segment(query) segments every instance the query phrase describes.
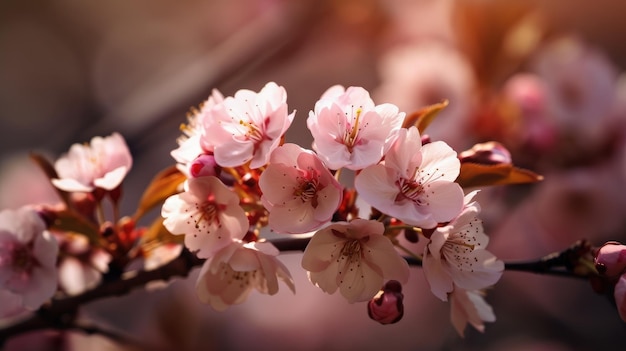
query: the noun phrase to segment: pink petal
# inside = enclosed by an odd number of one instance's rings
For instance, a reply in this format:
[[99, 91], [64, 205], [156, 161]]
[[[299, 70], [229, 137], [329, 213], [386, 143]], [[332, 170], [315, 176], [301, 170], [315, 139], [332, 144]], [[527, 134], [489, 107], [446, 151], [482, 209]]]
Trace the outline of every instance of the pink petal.
[[439, 223], [450, 221], [460, 214], [463, 207], [463, 197], [464, 197], [462, 188], [456, 183], [444, 181], [436, 181], [429, 184], [427, 190], [430, 194], [428, 202], [426, 206], [429, 213], [432, 214], [432, 218]]
[[399, 192], [399, 190], [395, 184], [397, 177], [397, 173], [392, 169], [380, 164], [364, 168], [355, 178], [355, 187], [359, 194], [367, 203], [383, 212], [387, 213], [390, 208], [395, 205], [395, 200]]
[[400, 256], [388, 238], [381, 235], [370, 235], [368, 240], [364, 244], [364, 258], [365, 262], [376, 266], [387, 280], [397, 280], [402, 283], [407, 283], [409, 278], [409, 266], [405, 259]]
[[459, 271], [455, 270], [449, 270], [456, 285], [467, 290], [473, 290], [482, 289], [494, 285], [500, 278], [504, 269], [504, 263], [496, 258], [493, 254], [486, 250], [475, 250], [467, 257], [474, 263], [471, 270], [463, 270]]
[[111, 171], [106, 173], [103, 177], [95, 179], [94, 181], [94, 185], [100, 188], [107, 190], [112, 190], [119, 186], [122, 182], [128, 172], [128, 168], [125, 166], [121, 166]]
[[336, 261], [331, 256], [338, 248], [342, 247], [344, 240], [332, 234], [330, 228], [336, 228], [344, 225], [340, 225], [334, 224], [315, 233], [311, 239], [304, 252], [301, 265], [306, 271], [317, 272], [325, 270], [331, 263]]
[[343, 273], [340, 277], [339, 286], [341, 294], [347, 299], [349, 303], [368, 301], [377, 293], [384, 284], [383, 277], [380, 272], [365, 262], [361, 262], [358, 266], [354, 263], [343, 268]]
[[408, 129], [400, 129], [395, 142], [391, 147], [385, 157], [385, 166], [394, 169], [403, 178], [408, 179], [412, 179], [416, 168], [421, 167], [422, 159], [421, 148], [422, 150], [421, 138], [419, 132], [414, 126]]
[[272, 204], [281, 205], [295, 198], [294, 193], [299, 186], [297, 179], [300, 173], [296, 168], [281, 164], [275, 164], [271, 163], [261, 175], [259, 181], [259, 185], [263, 193], [263, 197]]
[[422, 147], [422, 162], [419, 168], [431, 170], [438, 170], [432, 174], [433, 179], [441, 180], [454, 181], [458, 176], [460, 172], [460, 162], [457, 157], [457, 153], [443, 141], [436, 141], [431, 143], [427, 144]]
[[341, 189], [337, 188], [333, 185], [329, 185], [317, 192], [318, 201], [318, 205], [316, 209], [315, 207], [314, 217], [317, 222], [329, 222], [335, 212], [339, 206], [341, 202], [342, 197], [342, 193]]
[[279, 232], [294, 233], [304, 233], [312, 230], [322, 225], [314, 218], [314, 208], [308, 203], [304, 203], [298, 198], [291, 200], [281, 206], [274, 206], [269, 215], [269, 223], [272, 229]]
[[432, 255], [424, 256], [423, 263], [423, 268], [425, 276], [433, 294], [443, 301], [447, 301], [448, 293], [452, 292], [453, 288], [453, 281], [448, 272], [443, 266], [441, 260], [436, 259]]
[[63, 179], [51, 179], [52, 184], [59, 189], [68, 192], [91, 192], [95, 187], [88, 186], [81, 183], [74, 179], [65, 178]]
[[341, 85], [334, 85], [326, 90], [322, 95], [320, 99], [322, 100], [325, 99], [334, 99], [344, 94], [345, 92], [345, 88]]
[[56, 266], [54, 270], [46, 269], [34, 269], [29, 282], [30, 284], [29, 288], [21, 292], [21, 295], [23, 299], [24, 306], [28, 309], [35, 310], [41, 306], [45, 302], [53, 296], [57, 288], [57, 283]]

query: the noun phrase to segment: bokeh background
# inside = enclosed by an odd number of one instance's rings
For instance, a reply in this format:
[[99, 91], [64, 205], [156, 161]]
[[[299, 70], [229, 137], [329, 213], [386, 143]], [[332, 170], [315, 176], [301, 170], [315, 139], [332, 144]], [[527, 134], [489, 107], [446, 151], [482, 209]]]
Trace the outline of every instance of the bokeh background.
[[[304, 121], [320, 95], [331, 85], [362, 86], [370, 91], [376, 103], [392, 102], [408, 113], [447, 97], [451, 104], [428, 131], [434, 139], [443, 139], [460, 151], [484, 140], [498, 140], [510, 149], [516, 163], [545, 175], [541, 184], [488, 189], [481, 193], [482, 217], [491, 240], [490, 250], [505, 261], [540, 257], [584, 237], [597, 245], [611, 239], [626, 241], [626, 88], [625, 3], [619, 0], [490, 1], [486, 0], [283, 0], [194, 0], [78, 1], [5, 0], [0, 5], [0, 208], [11, 208], [30, 203], [55, 201], [50, 187], [27, 157], [32, 150], [56, 159], [74, 143], [118, 131], [126, 138], [135, 160], [126, 182], [122, 211], [131, 214], [143, 188], [156, 172], [174, 163], [170, 155], [188, 111], [206, 98], [214, 87], [229, 96], [240, 88], [259, 89], [270, 80], [286, 87], [289, 107], [298, 111], [286, 139], [309, 148], [311, 140]], [[587, 281], [506, 272], [498, 285], [488, 293], [487, 301], [493, 305], [498, 322], [487, 325], [484, 335], [469, 328], [462, 340], [449, 324], [449, 306], [431, 295], [420, 269], [413, 269], [410, 282], [405, 288], [405, 318], [397, 324], [382, 327], [367, 317], [365, 304], [348, 305], [340, 296], [328, 296], [311, 285], [299, 265], [300, 253], [282, 256], [295, 278], [297, 293], [294, 297], [284, 286], [276, 297], [253, 294], [246, 303], [220, 313], [196, 301], [193, 291], [194, 274], [163, 289], [99, 301], [85, 308], [84, 316], [115, 330], [177, 350], [427, 350], [625, 350], [626, 327], [609, 301], [594, 293]], [[46, 332], [19, 337], [6, 347], [19, 350], [131, 350], [132, 346], [116, 344], [98, 336]]]

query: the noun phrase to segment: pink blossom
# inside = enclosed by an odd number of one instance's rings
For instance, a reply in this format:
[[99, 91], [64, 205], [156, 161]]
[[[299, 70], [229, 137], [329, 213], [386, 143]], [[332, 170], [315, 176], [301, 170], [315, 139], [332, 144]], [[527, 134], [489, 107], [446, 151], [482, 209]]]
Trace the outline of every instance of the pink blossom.
[[626, 273], [623, 273], [615, 286], [614, 295], [615, 301], [617, 306], [618, 312], [622, 320], [626, 323]]
[[254, 169], [263, 166], [268, 163], [271, 152], [279, 145], [284, 134], [292, 122], [295, 112], [288, 114], [286, 99], [287, 95], [285, 89], [272, 82], [265, 85], [259, 93], [244, 89], [237, 91], [233, 97], [228, 97], [203, 111], [204, 115], [202, 120], [204, 129], [201, 140], [206, 149], [213, 150], [216, 161], [221, 167], [236, 167], [250, 162], [250, 167]]
[[510, 142], [516, 142], [524, 147], [527, 146], [539, 151], [549, 151], [554, 148], [558, 138], [558, 131], [554, 121], [551, 121], [548, 110], [547, 88], [545, 83], [542, 78], [534, 74], [526, 73], [518, 73], [509, 78], [502, 89], [505, 99], [511, 103], [518, 109], [520, 120], [515, 123], [511, 123], [510, 132], [506, 135]]
[[496, 318], [492, 308], [483, 298], [483, 294], [479, 291], [470, 291], [455, 287], [450, 294], [451, 312], [451, 321], [460, 336], [464, 336], [464, 329], [468, 323], [481, 332], [484, 332], [484, 322], [495, 322]]
[[5, 210], [0, 213], [0, 290], [6, 290], [21, 297], [24, 307], [34, 310], [41, 306], [45, 301], [52, 297], [57, 287], [57, 279], [56, 264], [58, 249], [57, 242], [46, 229], [45, 223], [35, 211], [26, 207], [15, 210]]
[[262, 174], [259, 181], [259, 185], [263, 193], [262, 200], [269, 213], [269, 224], [271, 228], [280, 232], [295, 233], [302, 233], [317, 229], [331, 220], [333, 214], [340, 205], [342, 197], [342, 187], [320, 160], [312, 151], [304, 149], [295, 144], [283, 144], [272, 153], [269, 166]]
[[447, 225], [437, 228], [430, 238], [430, 242], [425, 248], [423, 263], [424, 272], [433, 294], [442, 300], [446, 302], [448, 293], [452, 292], [455, 286], [465, 289], [472, 290], [481, 289], [495, 284], [500, 278], [504, 269], [504, 264], [486, 249], [488, 238], [484, 233], [482, 223], [477, 217], [480, 210], [478, 203], [470, 202], [476, 192], [466, 195], [466, 204], [461, 214]]
[[394, 279], [404, 283], [408, 282], [409, 271], [407, 262], [397, 253], [389, 239], [384, 236], [384, 225], [377, 221], [361, 219], [356, 219], [350, 222], [337, 222], [316, 232], [305, 250], [301, 266], [308, 271], [309, 280], [325, 292], [332, 294], [339, 288], [341, 294], [351, 303], [359, 301], [368, 301], [377, 293], [383, 284], [384, 280]]
[[605, 54], [588, 45], [578, 38], [565, 36], [552, 41], [538, 52], [531, 63], [531, 69], [542, 78], [546, 88], [547, 117], [552, 118], [562, 133], [574, 133], [576, 138], [582, 138], [587, 145], [605, 141], [605, 136], [611, 124], [607, 122], [611, 115], [610, 111], [615, 100], [618, 77], [618, 70]]
[[200, 156], [208, 152], [212, 152], [212, 145], [207, 143], [207, 137], [203, 136], [205, 132], [203, 119], [208, 115], [210, 110], [217, 104], [222, 102], [224, 99], [221, 93], [214, 89], [211, 96], [204, 102], [199, 110], [194, 109], [188, 117], [188, 123], [181, 126], [182, 135], [177, 141], [180, 147], [171, 151], [171, 155], [177, 162], [177, 168], [185, 174], [189, 174], [189, 170], [190, 164]]
[[295, 294], [295, 286], [288, 270], [276, 257], [280, 253], [271, 243], [263, 242], [256, 242], [244, 243], [239, 240], [233, 240], [230, 244], [219, 251], [205, 262], [201, 270], [196, 285], [196, 291], [201, 302], [209, 304], [218, 311], [225, 310], [228, 306], [242, 303], [253, 289], [265, 294], [272, 295], [278, 293], [278, 279], [282, 280]]
[[65, 292], [70, 295], [76, 295], [96, 286], [101, 280], [102, 274], [108, 272], [108, 265], [112, 258], [111, 255], [101, 248], [92, 247], [85, 236], [73, 234], [66, 233], [54, 236], [59, 243], [62, 258], [59, 262], [58, 267], [59, 286]]
[[119, 186], [132, 166], [132, 156], [121, 134], [114, 133], [106, 138], [98, 137], [92, 138], [90, 145], [76, 144], [72, 145], [68, 153], [56, 161], [55, 166], [59, 179], [52, 179], [52, 183], [61, 190], [72, 192], [89, 192], [97, 188], [112, 190]]
[[424, 228], [432, 228], [441, 222], [447, 222], [459, 214], [463, 206], [463, 192], [460, 186], [454, 182], [460, 171], [460, 164], [455, 151], [442, 141], [433, 142], [422, 146], [420, 136], [416, 127], [399, 130], [398, 138], [386, 155], [384, 162], [364, 169], [355, 177], [355, 187], [363, 199], [375, 208], [408, 224]]
[[239, 197], [222, 183], [218, 178], [211, 176], [206, 177], [190, 178], [184, 183], [184, 192], [169, 197], [163, 205], [161, 214], [164, 218], [164, 225], [173, 235], [185, 234], [185, 246], [192, 251], [196, 251], [199, 257], [208, 258], [216, 251], [229, 244], [233, 238], [242, 239], [250, 227], [244, 210], [239, 206]]
[[[435, 140], [444, 140], [456, 149], [465, 149], [474, 143], [471, 133], [466, 132], [472, 127], [471, 120], [478, 104], [476, 91], [477, 83], [476, 75], [470, 59], [454, 46], [438, 41], [429, 40], [397, 46], [385, 52], [379, 61], [378, 69], [381, 83], [374, 94], [375, 98], [394, 102], [401, 110], [409, 112], [416, 111], [428, 105], [438, 103], [448, 98], [450, 103], [427, 128], [427, 133]], [[451, 6], [440, 4], [431, 6]]]
[[395, 138], [397, 132], [401, 127], [405, 114], [400, 112], [396, 106], [388, 103], [375, 106], [368, 92], [360, 87], [350, 87], [346, 90], [343, 86], [338, 85], [329, 88], [315, 105], [315, 111], [310, 111], [307, 124], [314, 138], [313, 148], [331, 169], [337, 169], [344, 167], [355, 170], [359, 170], [371, 165], [378, 163]]

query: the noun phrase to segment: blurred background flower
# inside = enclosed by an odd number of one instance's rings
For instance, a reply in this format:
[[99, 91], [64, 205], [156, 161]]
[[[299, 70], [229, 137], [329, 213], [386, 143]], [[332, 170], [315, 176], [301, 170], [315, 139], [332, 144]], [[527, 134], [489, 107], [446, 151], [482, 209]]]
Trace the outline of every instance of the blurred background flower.
[[[155, 0], [91, 2], [27, 0], [0, 3], [0, 206], [8, 209], [35, 202], [53, 203], [58, 199], [37, 168], [21, 162], [29, 151], [43, 152], [55, 159], [72, 144], [117, 131], [125, 137], [133, 155], [133, 168], [127, 177], [121, 213], [132, 213], [143, 188], [156, 172], [176, 162], [170, 157], [188, 110], [207, 98], [214, 87], [227, 96], [244, 87], [257, 91], [270, 80], [287, 89], [289, 109], [298, 111], [286, 139], [309, 148], [312, 138], [306, 127], [306, 117], [321, 94], [331, 85], [362, 86], [371, 91], [375, 104], [392, 102], [406, 112], [449, 98], [450, 105], [426, 132], [435, 140], [445, 140], [460, 151], [479, 141], [498, 140], [510, 150], [515, 163], [543, 174], [546, 180], [540, 184], [489, 189], [479, 194], [485, 230], [491, 238], [490, 250], [504, 261], [540, 257], [584, 237], [598, 245], [609, 239], [625, 241], [626, 219], [626, 86], [623, 72], [626, 67], [623, 16], [626, 5], [619, 0], [492, 1], [488, 0], [332, 0], [291, 2], [284, 0], [190, 0], [182, 2]], [[151, 340], [167, 349], [343, 350], [347, 349], [442, 350], [528, 349], [555, 350], [622, 350], [625, 327], [611, 303], [594, 294], [587, 282], [509, 272], [486, 297], [496, 316], [496, 323], [487, 323], [484, 335], [469, 328], [460, 340], [449, 320], [449, 306], [433, 297], [420, 269], [412, 268], [410, 281], [404, 288], [404, 319], [392, 325], [382, 326], [367, 317], [366, 304], [346, 304], [341, 295], [327, 296], [309, 283], [300, 265], [301, 253], [279, 256], [293, 274], [297, 295], [282, 288], [275, 297], [253, 294], [246, 303], [218, 313], [197, 301], [193, 286], [197, 273], [160, 290], [104, 300], [88, 306], [84, 317], [141, 340]], [[16, 338], [6, 348], [20, 350], [132, 350], [98, 336], [68, 333]]]

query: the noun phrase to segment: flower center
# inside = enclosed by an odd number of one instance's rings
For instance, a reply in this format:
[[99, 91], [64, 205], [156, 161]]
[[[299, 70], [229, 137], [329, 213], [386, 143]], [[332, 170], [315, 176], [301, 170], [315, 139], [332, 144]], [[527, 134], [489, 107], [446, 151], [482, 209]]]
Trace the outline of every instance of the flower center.
[[361, 249], [361, 245], [359, 241], [357, 240], [348, 240], [344, 245], [342, 249], [341, 250], [340, 254], [345, 257], [350, 261], [356, 261], [359, 257], [360, 259]]
[[11, 257], [10, 261], [13, 269], [20, 272], [24, 272], [28, 273], [39, 263], [32, 255], [30, 248], [24, 245], [16, 244], [11, 250]]
[[[396, 183], [400, 191], [396, 197], [395, 201], [400, 201], [404, 199], [407, 199], [414, 202], [418, 205], [423, 205], [427, 203], [422, 195], [425, 194], [424, 187], [420, 181], [412, 180], [402, 178], [398, 180], [397, 179]], [[426, 194], [426, 198], [428, 198], [428, 194]]]
[[212, 223], [216, 223], [220, 226], [219, 212], [224, 206], [216, 203], [212, 193], [205, 202], [198, 204], [197, 202], [195, 205], [196, 210], [196, 214], [191, 217], [198, 216], [194, 220], [196, 229], [201, 229], [211, 225]]
[[239, 124], [246, 128], [246, 132], [245, 132], [244, 136], [247, 140], [251, 140], [256, 143], [262, 142], [264, 138], [264, 134], [263, 132], [259, 127], [252, 123], [243, 120], [239, 120]]
[[363, 111], [362, 107], [358, 107], [355, 111], [352, 105], [352, 110], [354, 111], [353, 124], [348, 126], [345, 132], [343, 140], [344, 145], [346, 145], [349, 151], [352, 152], [354, 145], [357, 144], [358, 133], [361, 128], [359, 128], [360, 121], [360, 117]]
[[318, 204], [317, 199], [317, 192], [318, 182], [315, 178], [310, 180], [306, 180], [300, 183], [300, 187], [294, 191], [294, 196], [300, 197], [303, 203], [310, 201], [313, 207], [317, 207]]
[[221, 281], [225, 281], [228, 285], [232, 285], [237, 286], [241, 289], [245, 289], [254, 285], [256, 280], [258, 280], [259, 276], [263, 274], [260, 270], [246, 271], [237, 271], [233, 270], [231, 265], [223, 261], [220, 265], [219, 277]]

